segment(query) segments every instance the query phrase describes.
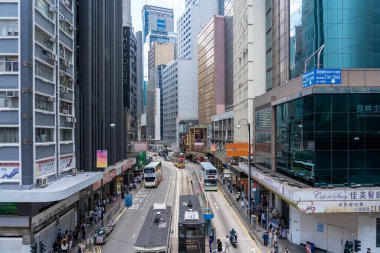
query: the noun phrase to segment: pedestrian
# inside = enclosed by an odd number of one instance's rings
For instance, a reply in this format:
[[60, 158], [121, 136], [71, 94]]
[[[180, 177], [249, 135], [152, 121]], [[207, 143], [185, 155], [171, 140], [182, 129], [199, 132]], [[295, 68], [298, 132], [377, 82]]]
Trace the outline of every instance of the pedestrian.
[[86, 238], [86, 227], [84, 222], [81, 227], [82, 236], [82, 240], [85, 240]]
[[286, 247], [284, 253], [290, 253], [289, 249]]
[[277, 232], [274, 232], [273, 235], [273, 240], [275, 244], [278, 242], [278, 237]]
[[236, 198], [237, 203], [240, 199], [240, 192], [237, 192], [236, 197]]
[[97, 212], [97, 215], [99, 219], [99, 221], [103, 220], [103, 217], [101, 208], [99, 208]]
[[225, 251], [226, 253], [229, 252], [230, 244], [229, 237], [227, 234], [225, 242]]
[[367, 253], [371, 253], [371, 249], [369, 248], [367, 248]]
[[53, 253], [58, 253], [59, 251], [59, 245], [57, 241], [55, 241], [52, 247], [53, 251]]
[[61, 228], [58, 229], [57, 237], [57, 241], [60, 242], [62, 240], [63, 236]]
[[264, 243], [264, 246], [268, 246], [268, 233], [269, 232], [265, 231], [264, 230], [262, 238]]
[[273, 240], [272, 242], [273, 236], [272, 231], [269, 231], [268, 236], [268, 246], [271, 247], [272, 247], [272, 244]]
[[218, 237], [217, 242], [217, 249], [218, 253], [222, 252], [223, 250], [222, 243], [220, 239]]
[[67, 235], [68, 246], [69, 250], [71, 250], [73, 243], [73, 234], [71, 230], [70, 230]]
[[279, 253], [279, 249], [278, 244], [276, 241], [274, 244], [274, 253]]
[[81, 241], [78, 245], [78, 248], [77, 253], [84, 253], [84, 245]]
[[245, 203], [243, 199], [241, 201], [241, 208], [244, 209], [245, 207]]
[[266, 228], [266, 216], [264, 212], [263, 212], [261, 216], [262, 227]]
[[68, 252], [68, 243], [65, 237], [62, 241], [61, 246], [61, 252]]

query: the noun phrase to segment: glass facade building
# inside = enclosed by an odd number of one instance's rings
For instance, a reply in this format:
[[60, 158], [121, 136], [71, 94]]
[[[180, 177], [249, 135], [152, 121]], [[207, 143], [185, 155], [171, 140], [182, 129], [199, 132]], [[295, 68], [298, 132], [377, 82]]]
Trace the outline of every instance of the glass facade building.
[[380, 93], [350, 93], [334, 94], [314, 94], [276, 106], [276, 166], [278, 171], [312, 186], [361, 184], [362, 185], [380, 185]]
[[255, 154], [256, 164], [271, 169], [272, 164], [271, 157], [271, 141], [272, 135], [271, 131], [272, 121], [272, 110], [271, 106], [266, 108], [262, 109], [255, 112]]
[[[380, 1], [374, 0], [290, 0], [290, 36], [289, 40], [290, 48], [290, 60], [289, 64], [290, 72], [290, 79], [300, 75], [304, 70], [304, 64], [305, 60], [324, 44], [325, 46], [320, 57], [321, 67], [326, 68], [380, 68], [380, 17], [379, 13], [380, 5]], [[308, 69], [314, 68], [317, 62], [317, 58], [315, 55], [308, 64]]]

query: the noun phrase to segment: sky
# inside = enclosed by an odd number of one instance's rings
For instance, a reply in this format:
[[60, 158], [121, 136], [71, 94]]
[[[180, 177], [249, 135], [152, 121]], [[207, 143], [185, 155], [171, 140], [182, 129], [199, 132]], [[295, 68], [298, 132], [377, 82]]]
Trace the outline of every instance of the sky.
[[142, 12], [141, 14], [142, 9], [145, 4], [156, 6], [170, 8], [174, 8], [175, 28], [176, 30], [176, 22], [181, 14], [182, 14], [185, 8], [185, 0], [131, 0], [132, 23], [135, 32], [140, 31], [142, 31]]

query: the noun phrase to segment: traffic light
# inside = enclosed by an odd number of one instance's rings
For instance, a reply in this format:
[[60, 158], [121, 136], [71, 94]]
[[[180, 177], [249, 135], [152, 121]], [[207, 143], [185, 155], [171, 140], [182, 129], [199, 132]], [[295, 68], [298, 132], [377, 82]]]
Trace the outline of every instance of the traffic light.
[[354, 239], [354, 251], [357, 252], [361, 251], [361, 241], [356, 239], [355, 241]]
[[46, 242], [42, 240], [42, 241], [39, 242], [40, 249], [40, 253], [42, 253], [46, 251], [47, 249]]
[[32, 245], [30, 245], [30, 252], [33, 253], [37, 253], [37, 244], [36, 243]]

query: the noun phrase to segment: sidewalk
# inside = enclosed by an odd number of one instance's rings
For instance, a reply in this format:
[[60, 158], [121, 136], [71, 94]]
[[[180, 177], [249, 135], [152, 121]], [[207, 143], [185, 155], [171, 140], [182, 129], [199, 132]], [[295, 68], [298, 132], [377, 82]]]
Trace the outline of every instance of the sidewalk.
[[[100, 228], [105, 226], [110, 220], [115, 220], [116, 217], [120, 216], [125, 208], [124, 205], [124, 199], [122, 199], [119, 195], [116, 200], [112, 203], [108, 205], [104, 216], [103, 220], [86, 228], [86, 233], [87, 237], [85, 241], [86, 247], [84, 251], [82, 252], [87, 253], [91, 253], [95, 252], [95, 248], [92, 242], [92, 238], [96, 230]], [[128, 192], [133, 195], [134, 195], [139, 191], [142, 186], [141, 182], [134, 191], [132, 190]], [[78, 251], [78, 244], [75, 244], [69, 252], [73, 253], [77, 253]], [[115, 222], [114, 226], [115, 226], [118, 220], [118, 218]]]
[[[235, 199], [236, 195], [236, 191], [234, 188], [231, 194], [225, 185], [221, 182], [219, 182], [219, 188], [230, 204], [237, 212], [244, 223], [249, 232], [253, 238], [260, 246], [261, 252], [273, 252], [273, 247], [264, 247], [263, 242], [262, 235], [265, 230], [260, 224], [256, 224], [256, 226], [251, 225], [247, 214], [245, 208], [243, 209], [240, 205]], [[285, 251], [285, 248], [288, 248], [291, 253], [302, 253], [306, 252], [305, 245], [297, 245], [292, 243], [286, 239], [278, 239], [279, 251], [281, 253]], [[324, 251], [314, 250], [315, 253], [323, 252]]]

